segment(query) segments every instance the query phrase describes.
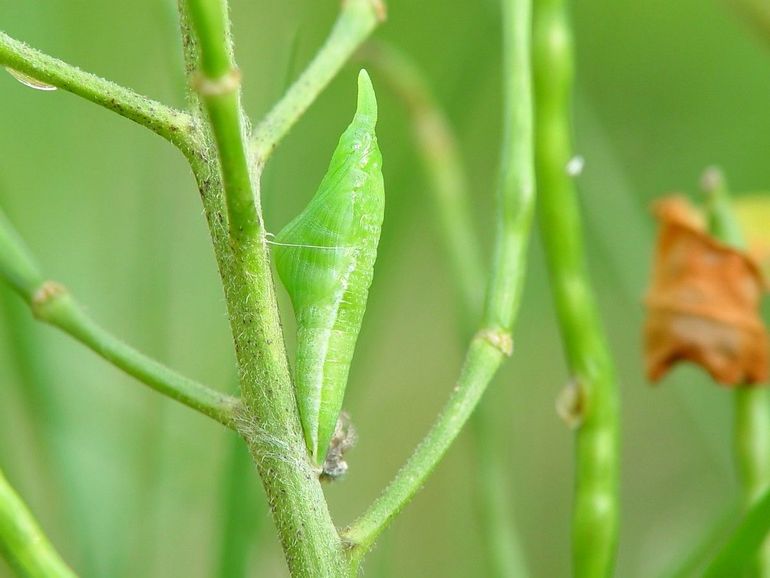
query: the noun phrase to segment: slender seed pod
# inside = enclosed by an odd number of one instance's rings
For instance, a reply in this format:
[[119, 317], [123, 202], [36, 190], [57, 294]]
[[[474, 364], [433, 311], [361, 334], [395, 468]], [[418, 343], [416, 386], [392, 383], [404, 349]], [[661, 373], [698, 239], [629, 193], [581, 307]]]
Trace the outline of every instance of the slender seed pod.
[[366, 72], [362, 70], [358, 79], [358, 99], [357, 110], [352, 122], [342, 135], [318, 191], [305, 209], [276, 236], [275, 251], [277, 271], [292, 300], [298, 328], [295, 380], [299, 411], [308, 448], [316, 464], [323, 465], [340, 413], [355, 345], [360, 329], [371, 282], [384, 212], [384, 189], [381, 167], [382, 160], [375, 134], [377, 107], [372, 84]]

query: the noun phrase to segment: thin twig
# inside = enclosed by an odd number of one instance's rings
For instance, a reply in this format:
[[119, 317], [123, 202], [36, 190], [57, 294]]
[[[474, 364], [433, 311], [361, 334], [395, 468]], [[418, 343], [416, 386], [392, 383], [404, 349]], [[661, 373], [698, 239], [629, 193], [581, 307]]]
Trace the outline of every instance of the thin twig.
[[[417, 150], [429, 181], [435, 209], [433, 213], [458, 291], [461, 310], [463, 335], [472, 328], [482, 306], [485, 274], [480, 243], [473, 223], [468, 182], [461, 157], [457, 136], [429, 88], [422, 72], [407, 56], [391, 46], [381, 43], [369, 43], [360, 52], [366, 62], [372, 64], [404, 102], [410, 116]], [[528, 575], [510, 501], [510, 481], [500, 461], [501, 442], [489, 404], [482, 400], [472, 417], [470, 427], [474, 444], [478, 506], [491, 575], [522, 578]]]
[[505, 140], [503, 146], [497, 241], [482, 328], [472, 340], [457, 384], [448, 402], [431, 429], [404, 466], [383, 493], [363, 515], [342, 533], [349, 545], [352, 567], [356, 567], [362, 557], [379, 535], [418, 491], [464, 426], [492, 378], [506, 357], [512, 353], [511, 329], [519, 308], [534, 197], [533, 137], [531, 90], [530, 46], [531, 3], [527, 0], [505, 0], [503, 4], [505, 98]]
[[[766, 491], [749, 507], [740, 523], [723, 546], [718, 551], [702, 576], [706, 578], [730, 578], [747, 575], [744, 573], [751, 568], [752, 564], [756, 559], [760, 549], [770, 533], [770, 491]], [[766, 572], [761, 570], [756, 576], [761, 577], [767, 576]]]
[[170, 107], [141, 95], [129, 89], [78, 68], [41, 52], [0, 32], [0, 64], [43, 83], [65, 90], [117, 113], [155, 132], [187, 153], [194, 147], [196, 132], [192, 117], [187, 113]]
[[282, 98], [259, 124], [256, 128], [252, 139], [253, 161], [257, 166], [262, 166], [278, 144], [340, 70], [347, 60], [385, 17], [385, 9], [383, 0], [344, 0], [341, 12], [328, 38], [311, 62]]
[[[743, 385], [737, 388], [734, 394], [734, 445], [735, 459], [741, 486], [741, 499], [743, 512], [747, 512], [770, 488], [770, 391], [766, 388]], [[738, 249], [745, 249], [745, 241], [740, 226], [733, 212], [726, 182], [721, 172], [715, 168], [710, 168], [703, 174], [702, 185], [706, 194], [710, 229], [712, 235], [726, 244]], [[766, 577], [770, 576], [770, 541], [758, 553], [756, 563], [758, 576]]]
[[576, 429], [576, 475], [572, 530], [573, 574], [576, 578], [611, 576], [616, 554], [619, 504], [618, 492], [619, 458], [618, 393], [611, 356], [601, 325], [585, 261], [580, 211], [573, 179], [567, 166], [572, 154], [570, 113], [573, 72], [572, 39], [565, 0], [535, 0], [534, 48], [537, 140], [536, 156], [539, 197], [539, 220], [550, 274], [551, 286], [569, 367], [572, 374], [572, 411]]
[[212, 418], [233, 429], [238, 400], [180, 375], [163, 365], [128, 346], [97, 325], [62, 286], [46, 280], [28, 249], [2, 213], [0, 213], [0, 279], [10, 285], [25, 301], [38, 319], [57, 327], [84, 344], [106, 360], [150, 387]]

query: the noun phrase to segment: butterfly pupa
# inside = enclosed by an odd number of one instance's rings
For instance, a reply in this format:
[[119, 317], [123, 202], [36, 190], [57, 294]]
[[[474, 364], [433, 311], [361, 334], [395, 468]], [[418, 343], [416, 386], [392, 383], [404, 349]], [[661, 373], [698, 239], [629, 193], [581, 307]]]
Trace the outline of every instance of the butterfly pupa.
[[310, 454], [317, 465], [322, 466], [340, 414], [356, 342], [361, 326], [372, 278], [384, 212], [384, 187], [381, 169], [382, 159], [375, 134], [377, 103], [369, 75], [363, 70], [359, 73], [357, 110], [351, 123], [342, 135], [334, 152], [328, 169], [315, 195], [303, 211], [276, 236], [274, 252], [277, 272], [291, 299], [297, 323], [297, 348], [295, 368], [295, 387], [301, 421]]

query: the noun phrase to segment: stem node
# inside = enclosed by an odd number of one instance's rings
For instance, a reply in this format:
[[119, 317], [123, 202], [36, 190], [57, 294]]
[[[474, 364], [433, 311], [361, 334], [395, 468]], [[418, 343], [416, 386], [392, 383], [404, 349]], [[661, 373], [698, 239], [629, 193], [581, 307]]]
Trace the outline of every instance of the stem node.
[[511, 332], [500, 328], [485, 328], [478, 331], [474, 339], [484, 340], [500, 351], [504, 356], [508, 357], [512, 356], [514, 349], [514, 344]]
[[217, 78], [211, 78], [199, 71], [193, 76], [192, 83], [192, 87], [202, 98], [222, 96], [233, 93], [237, 93], [240, 89], [241, 83], [241, 73], [239, 68], [233, 68], [225, 74]]
[[50, 310], [58, 303], [69, 295], [66, 287], [54, 281], [48, 281], [44, 282], [32, 297], [30, 304], [33, 315], [38, 319], [45, 321], [50, 315]]

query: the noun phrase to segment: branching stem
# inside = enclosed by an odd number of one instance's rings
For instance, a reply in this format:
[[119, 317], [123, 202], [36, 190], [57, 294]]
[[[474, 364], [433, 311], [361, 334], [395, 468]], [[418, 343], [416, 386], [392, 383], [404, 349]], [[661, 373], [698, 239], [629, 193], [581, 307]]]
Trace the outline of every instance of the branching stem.
[[503, 25], [505, 44], [504, 74], [506, 91], [505, 110], [505, 139], [502, 156], [502, 173], [496, 251], [486, 305], [483, 326], [472, 340], [457, 384], [445, 407], [431, 429], [404, 466], [383, 493], [361, 517], [342, 533], [350, 548], [351, 566], [355, 568], [362, 557], [389, 523], [415, 495], [464, 426], [492, 378], [506, 357], [512, 353], [511, 329], [518, 309], [525, 266], [525, 249], [528, 241], [534, 192], [533, 137], [531, 90], [530, 44], [531, 6], [529, 0], [504, 0]]
[[[369, 43], [361, 50], [361, 56], [390, 84], [394, 91], [404, 102], [410, 117], [418, 154], [422, 160], [434, 204], [433, 215], [455, 282], [461, 307], [460, 335], [464, 336], [474, 325], [482, 306], [485, 273], [480, 242], [473, 223], [468, 181], [463, 165], [457, 136], [440, 106], [436, 101], [421, 71], [407, 56], [391, 46], [381, 43]], [[513, 514], [510, 480], [500, 459], [503, 443], [489, 404], [483, 399], [471, 419], [470, 428], [473, 440], [476, 465], [476, 493], [483, 540], [488, 554], [488, 572], [491, 576], [524, 578], [528, 573]]]
[[46, 280], [28, 249], [2, 213], [0, 213], [0, 280], [8, 283], [28, 304], [37, 318], [59, 328], [91, 349], [100, 356], [152, 388], [216, 420], [230, 428], [234, 428], [234, 417], [238, 404], [238, 400], [180, 375], [168, 368], [125, 344], [97, 325], [62, 286]]
[[238, 75], [231, 52], [231, 41], [226, 2], [222, 0], [181, 0], [180, 10], [187, 71], [196, 90], [205, 113], [204, 128], [206, 147], [200, 154], [189, 157], [200, 190], [224, 289], [239, 370], [243, 409], [237, 428], [247, 442], [263, 483], [291, 574], [296, 577], [337, 577], [345, 574], [342, 546], [329, 512], [316, 472], [310, 462], [302, 433], [287, 360], [260, 211], [259, 194], [259, 169], [250, 170], [248, 144], [244, 136], [245, 121], [240, 107]]
[[255, 129], [252, 141], [253, 161], [256, 166], [263, 166], [274, 149], [339, 71], [355, 51], [385, 17], [385, 6], [383, 0], [344, 0], [341, 12], [328, 38], [309, 65], [281, 99]]
[[191, 22], [196, 30], [200, 53], [200, 69], [192, 79], [193, 87], [198, 93], [209, 118], [209, 123], [216, 145], [224, 188], [231, 240], [238, 245], [250, 245], [259, 240], [261, 225], [258, 218], [259, 204], [248, 165], [245, 141], [245, 125], [240, 104], [240, 73], [234, 61], [230, 47], [227, 3], [216, 0], [189, 0]]

